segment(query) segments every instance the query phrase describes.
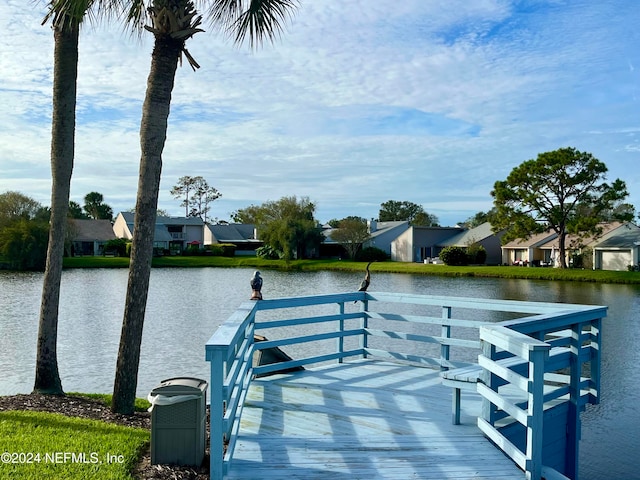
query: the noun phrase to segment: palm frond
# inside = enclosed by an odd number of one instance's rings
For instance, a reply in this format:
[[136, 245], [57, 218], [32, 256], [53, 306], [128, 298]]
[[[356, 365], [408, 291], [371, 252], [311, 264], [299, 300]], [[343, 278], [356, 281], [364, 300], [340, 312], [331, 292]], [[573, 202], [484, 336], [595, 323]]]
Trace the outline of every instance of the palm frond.
[[252, 49], [267, 39], [273, 42], [282, 32], [284, 25], [293, 13], [298, 5], [297, 0], [215, 0], [211, 6], [209, 14], [212, 24], [230, 34], [234, 39], [235, 43], [240, 44], [247, 40]]

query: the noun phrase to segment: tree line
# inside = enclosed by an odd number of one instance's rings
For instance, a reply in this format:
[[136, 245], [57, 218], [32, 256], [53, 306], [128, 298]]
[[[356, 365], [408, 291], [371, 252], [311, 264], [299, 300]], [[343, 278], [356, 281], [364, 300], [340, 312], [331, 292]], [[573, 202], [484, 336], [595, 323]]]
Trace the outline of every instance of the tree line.
[[[17, 191], [8, 191], [0, 194], [0, 262], [15, 270], [45, 270], [46, 255], [49, 237], [51, 210], [34, 199]], [[84, 205], [80, 206], [77, 202], [69, 201], [68, 218], [85, 219], [103, 219], [112, 220], [113, 214], [111, 207], [104, 203], [103, 195], [97, 192], [90, 192], [84, 198]], [[67, 252], [73, 233], [72, 228], [66, 226], [64, 244]]]

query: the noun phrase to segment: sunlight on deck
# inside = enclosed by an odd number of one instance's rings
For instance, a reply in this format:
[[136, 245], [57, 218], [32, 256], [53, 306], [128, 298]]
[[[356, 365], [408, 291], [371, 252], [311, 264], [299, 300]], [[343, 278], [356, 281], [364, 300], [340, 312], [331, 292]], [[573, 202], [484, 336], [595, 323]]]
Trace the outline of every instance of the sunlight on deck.
[[451, 389], [441, 385], [439, 371], [380, 361], [362, 360], [340, 364], [334, 364], [290, 375], [280, 375], [254, 380], [251, 385], [242, 416], [240, 431], [227, 478], [240, 480], [277, 478], [304, 479], [448, 479], [522, 479], [526, 476], [514, 463], [486, 440], [476, 425], [476, 417], [480, 411], [480, 396], [463, 391], [462, 425], [451, 425]]

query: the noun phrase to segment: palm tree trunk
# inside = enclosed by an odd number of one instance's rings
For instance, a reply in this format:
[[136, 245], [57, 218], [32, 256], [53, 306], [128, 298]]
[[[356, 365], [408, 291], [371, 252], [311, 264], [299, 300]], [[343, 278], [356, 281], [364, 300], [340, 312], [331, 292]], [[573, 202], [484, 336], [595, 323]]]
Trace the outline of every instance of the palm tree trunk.
[[63, 394], [62, 386], [57, 364], [57, 338], [60, 289], [71, 180], [74, 158], [75, 115], [78, 55], [78, 37], [79, 27], [77, 22], [68, 22], [68, 26], [54, 27], [54, 69], [51, 158], [52, 182], [51, 208], [49, 237], [40, 312], [34, 393]]
[[142, 117], [140, 134], [141, 148], [141, 158], [130, 265], [124, 315], [114, 383], [112, 410], [119, 413], [133, 414], [144, 321], [153, 253], [154, 235], [162, 162], [162, 153], [165, 143], [172, 91], [179, 58], [183, 47], [183, 42], [173, 40], [168, 35], [156, 36]]

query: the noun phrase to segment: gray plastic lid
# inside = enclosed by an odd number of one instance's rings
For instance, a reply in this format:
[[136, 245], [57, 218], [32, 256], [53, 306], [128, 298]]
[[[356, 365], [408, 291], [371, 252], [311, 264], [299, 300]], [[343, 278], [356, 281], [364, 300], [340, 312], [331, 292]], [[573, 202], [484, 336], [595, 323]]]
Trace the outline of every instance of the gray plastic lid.
[[204, 380], [190, 377], [177, 377], [164, 380], [150, 392], [150, 395], [176, 396], [177, 395], [196, 395], [206, 391], [208, 383]]

